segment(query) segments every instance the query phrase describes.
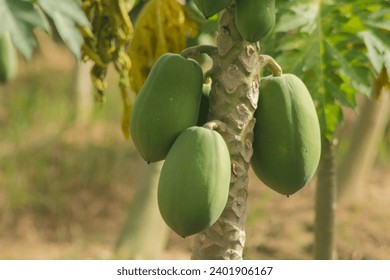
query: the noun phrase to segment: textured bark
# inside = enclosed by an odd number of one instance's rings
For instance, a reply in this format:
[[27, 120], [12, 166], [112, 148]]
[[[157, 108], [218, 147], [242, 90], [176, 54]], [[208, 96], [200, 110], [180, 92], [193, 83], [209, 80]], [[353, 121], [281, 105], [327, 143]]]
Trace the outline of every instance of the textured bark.
[[235, 27], [234, 18], [235, 6], [231, 5], [222, 13], [219, 23], [219, 28], [217, 38], [217, 52], [213, 57], [213, 66], [210, 72], [212, 83], [208, 121], [218, 120], [224, 124], [219, 131], [227, 143], [231, 157], [232, 171], [229, 196], [226, 208], [217, 222], [210, 228], [195, 237], [195, 243], [192, 254], [192, 259], [214, 259], [235, 260], [242, 259], [243, 250], [245, 241], [245, 233], [244, 228], [246, 216], [246, 205], [248, 193], [248, 172], [250, 160], [253, 152], [252, 146], [253, 140], [253, 129], [255, 122], [253, 115], [257, 106], [258, 94], [260, 61], [257, 46], [242, 40]]
[[168, 228], [161, 217], [159, 213], [157, 202], [157, 189], [160, 172], [162, 167], [163, 161], [147, 165], [143, 161], [140, 164], [142, 168], [133, 201], [128, 211], [128, 215], [124, 226], [117, 241], [115, 252], [115, 259], [159, 259], [167, 241], [168, 235]]
[[[351, 142], [346, 154], [338, 167], [337, 176], [338, 174], [338, 199], [344, 203], [359, 203], [364, 196], [365, 192], [363, 188], [367, 177], [373, 165], [378, 152], [378, 148], [381, 140], [385, 132], [387, 123], [389, 122], [390, 108], [390, 93], [386, 88], [382, 88], [382, 93], [378, 99], [368, 100], [364, 103], [361, 113], [355, 125], [351, 138]], [[378, 93], [373, 92], [372, 96], [377, 96]]]
[[322, 150], [320, 164], [318, 170], [318, 182], [316, 187], [315, 202], [315, 247], [314, 258], [321, 260], [329, 260], [334, 259], [334, 236], [336, 201], [336, 191], [335, 160], [334, 162], [335, 152], [335, 146], [326, 139], [322, 139]]

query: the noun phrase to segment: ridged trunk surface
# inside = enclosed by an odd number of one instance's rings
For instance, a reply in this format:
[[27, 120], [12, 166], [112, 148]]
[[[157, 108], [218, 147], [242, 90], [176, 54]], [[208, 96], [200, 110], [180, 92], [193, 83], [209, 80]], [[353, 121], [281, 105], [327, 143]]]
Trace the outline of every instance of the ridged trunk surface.
[[226, 141], [231, 156], [232, 172], [228, 202], [226, 208], [217, 222], [210, 228], [195, 237], [195, 243], [192, 254], [192, 259], [213, 259], [236, 260], [242, 259], [243, 250], [245, 241], [245, 233], [244, 229], [246, 216], [246, 205], [248, 193], [248, 172], [250, 160], [253, 152], [252, 146], [253, 140], [253, 129], [255, 122], [253, 117], [258, 101], [259, 74], [260, 66], [258, 50], [256, 45], [243, 41], [236, 29], [234, 19], [235, 7], [232, 5], [223, 11], [220, 19], [217, 40], [218, 54], [213, 57], [213, 66], [211, 70], [212, 86], [210, 97], [210, 104], [208, 120], [212, 121], [217, 120], [227, 125], [222, 130], [218, 130]]

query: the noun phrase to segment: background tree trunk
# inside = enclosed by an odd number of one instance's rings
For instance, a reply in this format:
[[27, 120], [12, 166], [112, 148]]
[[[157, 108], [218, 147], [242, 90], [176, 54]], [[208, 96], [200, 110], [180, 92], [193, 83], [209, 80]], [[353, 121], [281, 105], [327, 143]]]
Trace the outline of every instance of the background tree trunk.
[[[361, 112], [357, 120], [352, 134], [350, 140], [350, 144], [347, 152], [338, 166], [337, 174], [338, 178], [338, 198], [344, 203], [359, 203], [364, 196], [365, 192], [363, 187], [376, 159], [380, 142], [385, 133], [387, 123], [389, 122], [390, 108], [390, 93], [386, 88], [382, 88], [382, 91], [378, 99], [366, 99]], [[373, 96], [377, 96], [374, 92]]]
[[315, 240], [314, 259], [321, 260], [329, 260], [334, 259], [334, 236], [336, 201], [336, 194], [337, 190], [336, 187], [335, 164], [334, 160], [335, 150], [334, 144], [323, 137], [322, 142], [322, 147], [321, 158], [318, 170], [317, 183], [315, 197]]
[[248, 172], [250, 160], [252, 155], [253, 129], [255, 122], [253, 115], [257, 106], [260, 68], [258, 50], [256, 45], [243, 41], [236, 28], [234, 19], [235, 7], [234, 3], [221, 13], [217, 38], [217, 52], [213, 59], [213, 66], [211, 70], [212, 86], [210, 97], [210, 105], [208, 117], [209, 121], [218, 120], [226, 124], [226, 128], [218, 130], [226, 141], [231, 157], [232, 171], [229, 198], [226, 207], [218, 221], [210, 228], [196, 236], [192, 255], [192, 259], [242, 259], [243, 250], [245, 241], [245, 233], [244, 228], [246, 216], [246, 204], [248, 193]]
[[115, 259], [159, 259], [162, 252], [166, 244], [168, 236], [168, 229], [159, 212], [157, 202], [157, 189], [159, 177], [163, 161], [147, 165], [143, 160], [139, 165], [142, 169], [139, 173], [139, 178], [134, 196], [133, 201], [128, 211], [128, 215], [126, 221], [118, 239], [115, 249]]
[[92, 114], [94, 103], [93, 88], [90, 75], [90, 69], [92, 69], [92, 62], [81, 62], [76, 64], [75, 69], [76, 75], [76, 117], [75, 119], [77, 124], [81, 124], [82, 125], [87, 123], [90, 119]]

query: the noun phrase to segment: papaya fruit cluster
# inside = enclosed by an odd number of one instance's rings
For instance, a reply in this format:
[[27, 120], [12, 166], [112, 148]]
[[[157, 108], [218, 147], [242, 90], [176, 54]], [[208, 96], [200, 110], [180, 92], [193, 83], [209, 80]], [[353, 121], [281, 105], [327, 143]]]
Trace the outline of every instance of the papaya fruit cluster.
[[275, 0], [194, 0], [194, 2], [198, 8], [206, 18], [208, 18], [216, 14], [226, 8], [231, 4], [235, 3], [235, 21], [237, 29], [244, 40], [251, 42], [256, 42], [261, 40], [270, 34], [275, 24]]
[[[130, 120], [130, 133], [136, 148], [148, 163], [165, 160], [162, 168], [158, 185], [158, 204], [161, 215], [167, 225], [179, 235], [185, 237], [201, 232], [215, 223], [224, 210], [228, 197], [231, 173], [231, 163], [228, 148], [222, 136], [216, 131], [203, 127], [208, 120], [209, 103], [208, 99], [210, 87], [203, 84], [203, 73], [199, 64], [195, 61], [176, 54], [168, 53], [161, 56], [153, 66], [135, 101]], [[291, 195], [308, 183], [313, 177], [319, 162], [321, 146], [319, 124], [314, 104], [306, 87], [299, 78], [291, 74], [273, 74], [275, 75], [261, 79], [259, 91], [259, 103], [254, 115], [256, 122], [254, 129], [253, 155], [251, 159], [251, 165], [257, 177], [272, 189], [284, 195]], [[267, 36], [272, 29], [275, 21], [275, 1], [259, 0], [194, 0], [206, 18], [224, 9], [234, 1], [236, 26], [243, 38], [250, 42], [256, 42]]]
[[10, 34], [8, 32], [0, 34], [0, 83], [5, 83], [9, 81], [15, 77], [16, 76], [17, 68], [17, 55], [16, 50], [12, 43]]
[[205, 124], [208, 107], [208, 90], [203, 85], [203, 71], [196, 61], [188, 59], [176, 54], [167, 53], [160, 57], [153, 66], [135, 101], [131, 115], [130, 124], [130, 133], [137, 149], [141, 155], [148, 163], [165, 160], [160, 176], [158, 188], [158, 203], [161, 215], [168, 226], [181, 236], [185, 237], [203, 231], [214, 223], [221, 214], [227, 201], [230, 182], [230, 155], [225, 141], [218, 132], [198, 126]]
[[[314, 104], [306, 87], [298, 77], [290, 74], [262, 78], [259, 89], [260, 93], [258, 107], [255, 113], [256, 124], [254, 130], [253, 155], [251, 161], [251, 165], [255, 173], [260, 180], [272, 189], [284, 195], [291, 195], [308, 183], [313, 177], [319, 162], [321, 147], [319, 124]], [[220, 1], [198, 0], [194, 2], [203, 14], [207, 18], [219, 12], [230, 5], [235, 5], [235, 23], [237, 30], [244, 40], [252, 43], [260, 41], [270, 34], [275, 24], [275, 0], [240, 0]]]

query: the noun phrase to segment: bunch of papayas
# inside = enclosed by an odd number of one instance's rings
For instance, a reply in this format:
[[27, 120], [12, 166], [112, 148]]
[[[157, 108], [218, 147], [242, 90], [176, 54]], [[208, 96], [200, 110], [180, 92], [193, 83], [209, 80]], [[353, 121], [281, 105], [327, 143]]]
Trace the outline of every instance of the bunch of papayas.
[[158, 188], [158, 203], [161, 215], [167, 224], [180, 236], [185, 237], [204, 230], [213, 224], [221, 214], [227, 202], [230, 182], [230, 156], [226, 143], [220, 134], [213, 130], [201, 127], [207, 120], [209, 86], [203, 84], [203, 73], [199, 65], [196, 61], [174, 54], [169, 53], [160, 57], [153, 66], [135, 101], [131, 115], [130, 124], [130, 132], [135, 146], [145, 160], [150, 163], [165, 159], [161, 173]]
[[[228, 199], [231, 176], [231, 163], [229, 150], [223, 137], [216, 131], [208, 128], [209, 99], [210, 87], [203, 84], [204, 79], [202, 69], [197, 62], [177, 54], [168, 53], [160, 57], [153, 66], [135, 101], [130, 120], [130, 133], [136, 147], [144, 159], [149, 163], [165, 159], [159, 179], [157, 196], [160, 213], [167, 225], [179, 235], [185, 237], [201, 232], [214, 224], [223, 212]], [[291, 195], [308, 183], [314, 175], [318, 165], [321, 151], [320, 129], [315, 107], [307, 88], [299, 78], [291, 74], [275, 74], [260, 80], [258, 105], [254, 115], [256, 122], [254, 130], [253, 155], [251, 159], [251, 165], [255, 173], [267, 186], [284, 195]], [[206, 18], [235, 3], [235, 24], [243, 39], [250, 42], [260, 41], [271, 32], [275, 22], [275, 0], [193, 0]]]
[[285, 74], [279, 77], [270, 76], [262, 78], [260, 82], [258, 107], [255, 112], [256, 123], [254, 131], [253, 155], [251, 161], [252, 168], [261, 181], [274, 190], [285, 195], [291, 195], [300, 189], [311, 180], [317, 168], [320, 159], [321, 149], [320, 128], [315, 106], [309, 92], [303, 82], [293, 74]]
[[9, 33], [5, 31], [5, 33], [0, 34], [0, 83], [5, 83], [9, 81], [15, 77], [16, 76], [17, 68], [17, 55], [16, 50], [13, 44]]

